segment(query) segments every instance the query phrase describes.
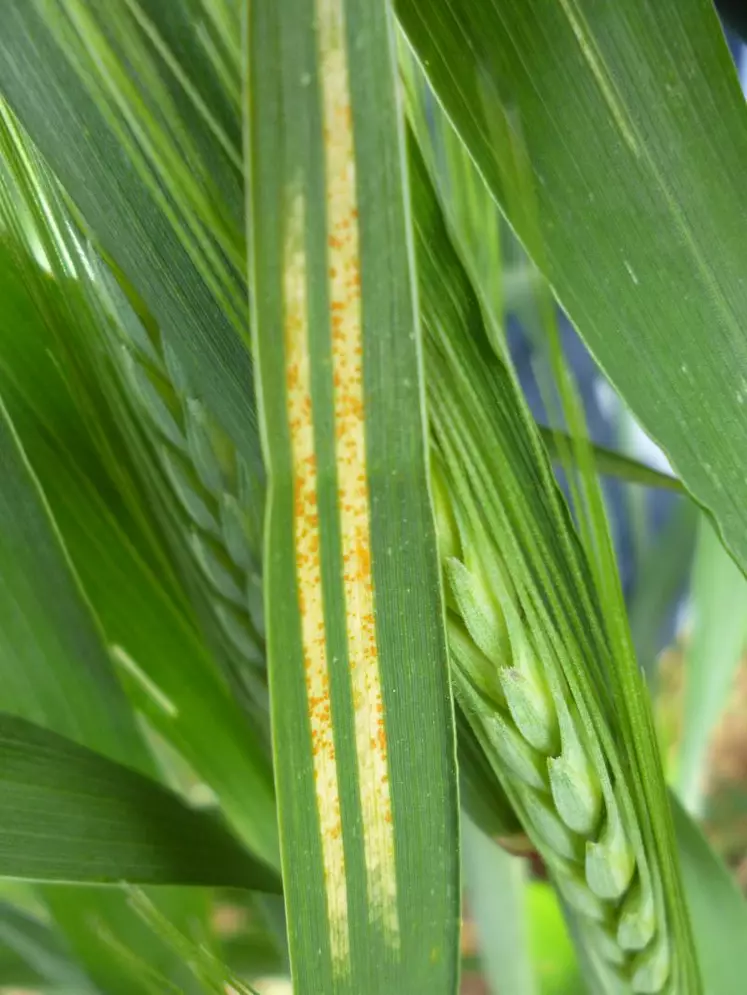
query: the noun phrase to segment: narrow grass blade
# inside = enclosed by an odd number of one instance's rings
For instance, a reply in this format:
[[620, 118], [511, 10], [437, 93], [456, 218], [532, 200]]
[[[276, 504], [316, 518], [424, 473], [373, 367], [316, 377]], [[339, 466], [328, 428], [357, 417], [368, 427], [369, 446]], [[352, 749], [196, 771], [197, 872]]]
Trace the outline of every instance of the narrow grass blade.
[[[113, 264], [121, 288], [93, 248], [76, 236], [76, 222], [61, 199], [58, 185], [9, 110], [4, 109], [1, 136], [9, 185], [2, 204], [10, 229], [36, 253], [41, 244], [45, 265], [59, 281], [61, 291], [55, 295], [48, 286], [35, 287], [40, 310], [53, 316], [55, 357], [74, 386], [76, 402], [86, 413], [102, 457], [118, 489], [134, 500], [133, 516], [141, 516], [146, 503], [160, 520], [157, 529], [166, 536], [189, 584], [208, 638], [234, 689], [258, 727], [267, 732], [266, 683], [261, 672], [263, 653], [260, 622], [255, 617], [261, 596], [259, 569], [259, 528], [252, 519], [261, 520], [262, 471], [256, 459], [244, 456], [249, 433], [238, 446], [224, 430], [207, 404], [200, 382], [187, 374], [164, 330], [160, 329], [121, 270]], [[134, 494], [115, 437], [122, 440], [139, 478], [140, 491]], [[125, 48], [133, 43], [120, 9], [115, 18]], [[112, 52], [113, 70], [121, 77], [123, 69]], [[85, 32], [96, 31], [95, 25], [84, 24]]]
[[[602, 475], [607, 475], [631, 483], [672, 491], [684, 494], [685, 490], [679, 479], [620, 453], [600, 445], [590, 443], [591, 454], [597, 472]], [[552, 459], [562, 460], [571, 443], [570, 437], [561, 431], [538, 425], [538, 432]]]
[[269, 477], [265, 583], [275, 759], [291, 953], [296, 991], [363, 994], [385, 991], [454, 993], [457, 985], [458, 915], [458, 822], [454, 738], [433, 523], [427, 484], [419, 334], [414, 299], [407, 191], [388, 6], [379, 0], [317, 0], [317, 3], [250, 4], [248, 110], [251, 164], [253, 292], [264, 445]]
[[[205, 995], [186, 966], [175, 954], [173, 950], [148, 928], [132, 908], [122, 887], [103, 888], [99, 886], [50, 884], [35, 886], [43, 896], [56, 927], [60, 929], [75, 962], [82, 966], [98, 992], [108, 995], [158, 995], [173, 991], [175, 995]], [[146, 890], [167, 919], [203, 942], [208, 940], [207, 923], [210, 910], [209, 893], [203, 888], [157, 886]], [[115, 954], [110, 937], [115, 937], [120, 950], [125, 949], [131, 954], [125, 959]], [[148, 977], [157, 972], [163, 983], [155, 989]], [[135, 969], [132, 962], [136, 957], [139, 969]], [[144, 972], [140, 965], [148, 965]]]
[[527, 901], [527, 875], [523, 862], [505, 852], [483, 834], [467, 816], [463, 816], [462, 827], [464, 880], [468, 907], [477, 929], [483, 973], [489, 987], [490, 995], [502, 995], [505, 991], [517, 995], [537, 995], [538, 989], [529, 944], [529, 919]]
[[174, 794], [135, 771], [24, 720], [0, 713], [0, 877], [48, 882], [107, 884], [121, 883], [232, 886], [279, 893], [280, 881], [268, 868], [251, 857], [212, 814], [191, 809]]
[[400, 33], [399, 60], [407, 96], [408, 116], [433, 179], [450, 231], [474, 285], [480, 295], [488, 333], [497, 352], [504, 354], [506, 349], [504, 317], [506, 308], [503, 283], [504, 265], [501, 227], [504, 223], [498, 208], [475, 163], [432, 90], [412, 50]]
[[[233, 975], [226, 965], [202, 943], [166, 919], [143, 890], [131, 888], [130, 893], [130, 905], [145, 929], [160, 940], [185, 967], [185, 973], [190, 977], [190, 985], [202, 995], [258, 995], [255, 990]], [[116, 935], [109, 935], [103, 939], [121, 960], [126, 969], [134, 975], [139, 977], [154, 995], [181, 995], [181, 990], [172, 984], [167, 977], [138, 956], [138, 951], [124, 948]]]
[[3, 674], [2, 702], [4, 709], [41, 724], [114, 758], [147, 771], [151, 764], [124, 696], [116, 680], [98, 628], [80, 594], [52, 522], [4, 409], [0, 406], [0, 462], [3, 468], [0, 498], [0, 663]]
[[[215, 63], [206, 46], [215, 41], [214, 30], [187, 5], [170, 5], [166, 16], [152, 18], [135, 2], [112, 4], [41, 3], [5, 9], [0, 58], [0, 86], [26, 119], [70, 195], [77, 223], [120, 265], [142, 296], [152, 307], [168, 338], [248, 460], [258, 466], [258, 445], [252, 405], [249, 356], [239, 340], [246, 330], [241, 158], [226, 147], [225, 119], [216, 123], [220, 108], [208, 91], [206, 65]], [[77, 954], [109, 993], [144, 991], [141, 977], [133, 978], [102, 947], [99, 926], [115, 934], [185, 992], [195, 990], [173, 967], [173, 954], [140, 925], [117, 893], [90, 895], [82, 888], [68, 901], [66, 888], [55, 888], [44, 893]], [[205, 904], [182, 891], [174, 904], [166, 894], [158, 901], [176, 921], [200, 923]], [[196, 43], [206, 58], [193, 58], [183, 38], [200, 25], [204, 31]], [[177, 680], [179, 657], [170, 653], [162, 658]], [[240, 803], [234, 774], [235, 810], [242, 808], [246, 831], [246, 802]], [[265, 769], [263, 789], [265, 815], [271, 798]], [[195, 86], [183, 73], [185, 64], [201, 78]], [[233, 115], [233, 141], [240, 135], [240, 115]], [[271, 819], [265, 818], [271, 857], [273, 830]], [[240, 87], [234, 79], [234, 107], [240, 107]], [[199, 694], [199, 681], [188, 690], [194, 704]]]
[[726, 703], [747, 638], [747, 582], [724, 548], [706, 518], [701, 518], [692, 577], [693, 632], [685, 660], [685, 697], [681, 739], [677, 762], [676, 786], [678, 795], [686, 809], [696, 816], [702, 814], [704, 768], [710, 736]]
[[[700, 0], [601, 5], [591, 0], [565, 0], [552, 6], [535, 0], [497, 4], [484, 0], [399, 0], [396, 10], [436, 92], [497, 199], [597, 360], [648, 433], [663, 447], [682, 482], [712, 514], [731, 554], [747, 569], [747, 501], [745, 495], [747, 337], [739, 316], [745, 312], [742, 164], [747, 156], [744, 102], [713, 6]], [[518, 123], [524, 135], [537, 198], [537, 230], [511, 199], [506, 169], [508, 119]]]
[[120, 523], [85, 479], [70, 470], [44, 439], [38, 439], [34, 452], [43, 462], [42, 480], [49, 481], [49, 497], [73, 557], [105, 629], [118, 674], [134, 706], [175, 746], [194, 770], [214, 792], [234, 830], [256, 854], [278, 866], [277, 824], [271, 771], [261, 730], [255, 730], [222, 681], [206, 646], [189, 615], [181, 613]]

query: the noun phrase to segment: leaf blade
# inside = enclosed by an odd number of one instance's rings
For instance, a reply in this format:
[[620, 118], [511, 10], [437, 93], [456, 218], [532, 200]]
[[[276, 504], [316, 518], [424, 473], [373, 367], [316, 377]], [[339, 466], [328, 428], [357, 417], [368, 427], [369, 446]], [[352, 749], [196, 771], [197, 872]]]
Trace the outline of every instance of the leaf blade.
[[698, 827], [687, 814], [676, 798], [672, 797], [672, 810], [687, 899], [693, 924], [693, 934], [703, 975], [705, 990], [709, 995], [736, 995], [741, 989], [747, 964], [745, 953], [744, 937], [747, 926], [747, 904], [735, 885], [728, 871], [712, 850]]
[[[399, 0], [399, 17], [435, 88], [495, 196], [598, 361], [648, 432], [658, 441], [695, 499], [713, 514], [727, 546], [743, 568], [747, 565], [743, 455], [747, 448], [742, 410], [747, 339], [735, 316], [744, 310], [741, 272], [744, 249], [735, 220], [743, 214], [743, 191], [732, 181], [745, 154], [743, 101], [714, 11], [699, 0], [651, 5], [640, 2], [612, 11], [588, 2], [563, 2], [550, 9], [537, 2], [497, 5]], [[537, 199], [541, 247], [514, 205], [495, 134], [518, 123], [526, 141]], [[702, 362], [702, 329], [713, 330], [708, 364]]]
[[[0, 643], [0, 670], [9, 677], [3, 683], [3, 708], [94, 747], [111, 758], [124, 760], [145, 772], [151, 769], [151, 759], [136, 728], [134, 717], [116, 680], [97, 625], [73, 575], [67, 553], [3, 404], [0, 400], [0, 447], [4, 471], [0, 480], [0, 561], [3, 579], [0, 585], [0, 618], [3, 622]], [[65, 886], [41, 887], [41, 894], [90, 977], [116, 995], [126, 995], [140, 988], [100, 947], [96, 924], [103, 922], [129, 942], [141, 944], [145, 956], [159, 962], [168, 974], [178, 978], [181, 968], [140, 929], [122, 894], [95, 894], [78, 889], [74, 895]], [[171, 905], [165, 895], [160, 900], [175, 918], [182, 915], [199, 917], [205, 911], [191, 898]], [[80, 660], [86, 668], [85, 686], [80, 688]]]
[[244, 851], [223, 825], [208, 814], [189, 808], [174, 794], [138, 772], [24, 720], [0, 713], [0, 796], [5, 814], [0, 825], [0, 877], [32, 881], [103, 885], [121, 883], [245, 887], [279, 893], [281, 883], [269, 869]]
[[[424, 426], [401, 147], [392, 69], [391, 36], [384, 3], [318, 2], [318, 36], [307, 4], [251, 5], [250, 66], [254, 298], [264, 446], [270, 480], [266, 590], [274, 735], [292, 957], [298, 991], [373, 992], [389, 986], [415, 993], [456, 988], [457, 824], [453, 735], [434, 538], [425, 475]], [[417, 700], [419, 734], [411, 734]], [[281, 146], [276, 120], [284, 121]]]

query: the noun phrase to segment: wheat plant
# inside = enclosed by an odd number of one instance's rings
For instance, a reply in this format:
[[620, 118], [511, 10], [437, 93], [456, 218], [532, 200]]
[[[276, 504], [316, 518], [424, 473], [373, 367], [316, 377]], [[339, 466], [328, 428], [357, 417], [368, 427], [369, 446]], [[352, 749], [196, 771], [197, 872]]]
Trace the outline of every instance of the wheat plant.
[[[697, 822], [718, 823], [718, 805], [703, 791], [707, 749], [745, 645], [747, 339], [742, 328], [747, 114], [717, 16], [708, 1], [458, 0], [0, 0], [0, 989], [111, 995], [295, 991], [299, 995], [458, 995], [476, 981], [494, 995], [736, 995], [744, 989], [747, 909], [729, 869], [737, 843], [707, 842]], [[666, 472], [592, 441], [559, 324], [561, 309], [617, 393], [621, 424], [640, 423], [670, 459]], [[695, 520], [701, 520], [692, 594], [698, 613], [685, 667], [685, 727], [671, 735], [657, 637], [674, 589], [688, 571]], [[638, 540], [638, 590], [623, 589], [605, 478], [618, 478]], [[539, 424], [515, 365], [514, 319], [533, 342], [547, 419]], [[647, 536], [641, 486], [678, 494], [672, 535]], [[479, 963], [470, 960], [468, 924], [479, 933]]]

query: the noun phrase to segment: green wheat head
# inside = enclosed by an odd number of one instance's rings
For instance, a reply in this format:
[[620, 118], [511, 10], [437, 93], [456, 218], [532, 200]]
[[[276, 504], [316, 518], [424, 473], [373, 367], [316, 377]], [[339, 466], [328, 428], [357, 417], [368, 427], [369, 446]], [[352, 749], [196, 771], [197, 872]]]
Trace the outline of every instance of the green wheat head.
[[540, 852], [564, 900], [580, 915], [589, 946], [631, 983], [634, 993], [658, 993], [664, 990], [671, 968], [666, 912], [661, 901], [661, 881], [640, 845], [640, 830], [635, 824], [628, 785], [613, 774], [612, 766], [581, 713], [551, 648], [553, 639], [535, 641], [510, 590], [494, 539], [472, 533], [466, 525], [459, 529], [443, 499], [444, 486], [436, 484], [438, 518], [447, 595], [447, 623], [457, 697], [495, 761], [526, 831]]
[[670, 895], [679, 887], [670, 847], [662, 850], [661, 837], [672, 838], [668, 824], [652, 833], [641, 789], [642, 769], [665, 790], [651, 726], [637, 743], [628, 703], [631, 685], [646, 723], [651, 723], [645, 693], [629, 644], [620, 634], [613, 568], [599, 569], [594, 559], [595, 544], [606, 540], [603, 521], [577, 532], [510, 367], [492, 348], [482, 308], [457, 257], [437, 256], [430, 246], [444, 238], [444, 221], [422, 160], [413, 148], [410, 161], [416, 176], [417, 253], [423, 310], [429, 415], [432, 434], [432, 487], [445, 594], [447, 628], [456, 700], [493, 768], [522, 827], [543, 860], [603, 977], [614, 976], [636, 995], [688, 989], [688, 932]]
[[211, 612], [240, 682], [248, 685], [255, 698], [264, 679], [265, 656], [261, 577], [262, 484], [191, 386], [178, 360], [154, 324], [147, 329], [103, 267], [100, 272], [100, 285], [106, 288], [107, 300], [120, 320], [113, 322], [109, 353], [139, 425], [145, 430], [169, 497], [166, 502], [176, 519], [187, 550], [203, 583]]

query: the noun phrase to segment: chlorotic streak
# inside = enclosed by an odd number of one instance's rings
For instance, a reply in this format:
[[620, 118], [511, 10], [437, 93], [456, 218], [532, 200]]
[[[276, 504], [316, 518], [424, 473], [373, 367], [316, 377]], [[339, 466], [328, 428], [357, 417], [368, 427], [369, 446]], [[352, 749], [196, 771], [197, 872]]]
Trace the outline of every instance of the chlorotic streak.
[[304, 247], [304, 202], [300, 195], [290, 202], [286, 224], [283, 293], [287, 407], [291, 442], [294, 504], [293, 517], [297, 585], [316, 797], [321, 839], [329, 933], [333, 966], [338, 974], [348, 974], [350, 957], [346, 878], [337, 766], [333, 733], [319, 547], [320, 543], [317, 476], [310, 375], [306, 257]]
[[390, 945], [399, 947], [399, 926], [393, 825], [389, 779], [388, 748], [379, 667], [371, 560], [370, 512], [367, 479], [363, 375], [363, 349], [358, 212], [353, 131], [342, 0], [316, 0], [321, 75], [322, 107], [325, 145], [328, 289], [331, 318], [332, 370], [334, 390], [335, 448], [346, 610], [347, 639], [355, 719], [355, 735], [362, 814], [369, 908], [373, 919], [379, 922]]

